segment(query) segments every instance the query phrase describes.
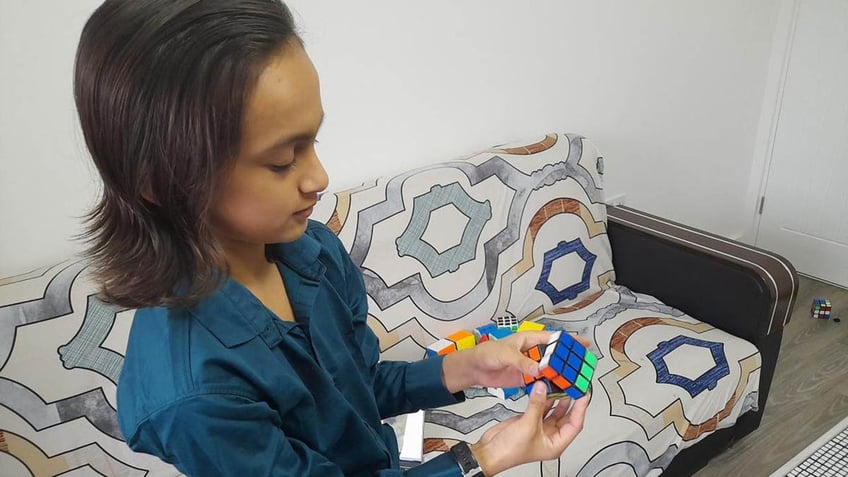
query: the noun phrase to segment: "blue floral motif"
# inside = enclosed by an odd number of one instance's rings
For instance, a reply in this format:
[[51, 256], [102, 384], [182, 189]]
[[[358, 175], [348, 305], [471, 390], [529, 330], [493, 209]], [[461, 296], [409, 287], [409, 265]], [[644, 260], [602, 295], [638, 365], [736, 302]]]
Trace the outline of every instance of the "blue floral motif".
[[[707, 390], [713, 390], [717, 385], [718, 381], [729, 374], [729, 367], [725, 356], [723, 343], [706, 341], [686, 336], [680, 335], [668, 341], [660, 342], [655, 350], [646, 355], [653, 364], [657, 373], [657, 383], [664, 383], [678, 386], [686, 390], [692, 398]], [[685, 344], [708, 349], [711, 353], [714, 363], [713, 367], [694, 379], [669, 372], [668, 367], [665, 361], [665, 356]]]
[[[544, 293], [549, 297], [553, 304], [557, 304], [563, 301], [576, 298], [579, 293], [589, 289], [589, 283], [592, 269], [596, 256], [587, 250], [581, 240], [578, 238], [568, 242], [562, 241], [553, 249], [548, 251], [544, 254], [542, 272], [535, 288]], [[550, 281], [550, 274], [554, 261], [573, 253], [577, 254], [582, 259], [585, 264], [580, 281], [561, 290], [557, 289]]]

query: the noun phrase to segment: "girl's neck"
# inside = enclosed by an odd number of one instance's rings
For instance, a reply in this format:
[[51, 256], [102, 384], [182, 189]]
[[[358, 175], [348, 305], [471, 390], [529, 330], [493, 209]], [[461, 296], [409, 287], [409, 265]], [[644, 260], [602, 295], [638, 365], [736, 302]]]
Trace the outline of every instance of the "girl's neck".
[[223, 244], [230, 276], [237, 281], [247, 286], [254, 284], [263, 282], [270, 270], [275, 268], [273, 264], [267, 260], [265, 244], [252, 244], [228, 242]]

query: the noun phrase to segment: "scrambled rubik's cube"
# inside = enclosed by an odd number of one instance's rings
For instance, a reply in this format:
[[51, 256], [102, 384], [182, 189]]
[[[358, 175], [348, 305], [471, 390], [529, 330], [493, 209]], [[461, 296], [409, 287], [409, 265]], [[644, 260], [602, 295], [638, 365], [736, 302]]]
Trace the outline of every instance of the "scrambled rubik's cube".
[[524, 375], [525, 383], [528, 394], [536, 381], [543, 381], [548, 386], [548, 398], [559, 398], [567, 396], [577, 400], [587, 393], [598, 361], [597, 357], [569, 334], [559, 331], [555, 331], [546, 346], [531, 348], [526, 354], [540, 363], [539, 371], [540, 377]]
[[831, 303], [829, 299], [816, 298], [813, 302], [811, 308], [811, 317], [817, 319], [822, 319], [829, 320], [831, 313]]

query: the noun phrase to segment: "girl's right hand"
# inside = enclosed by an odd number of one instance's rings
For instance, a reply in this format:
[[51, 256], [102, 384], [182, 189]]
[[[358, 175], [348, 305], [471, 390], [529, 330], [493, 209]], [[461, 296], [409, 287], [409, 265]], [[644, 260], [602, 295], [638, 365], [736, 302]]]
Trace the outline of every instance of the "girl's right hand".
[[527, 411], [523, 414], [504, 421], [487, 430], [476, 444], [472, 445], [471, 449], [485, 476], [490, 477], [510, 468], [526, 463], [558, 458], [571, 443], [582, 429], [589, 400], [588, 395], [576, 400], [569, 411], [570, 400], [561, 400], [546, 418], [555, 401], [546, 399], [546, 385], [536, 382], [529, 397]]

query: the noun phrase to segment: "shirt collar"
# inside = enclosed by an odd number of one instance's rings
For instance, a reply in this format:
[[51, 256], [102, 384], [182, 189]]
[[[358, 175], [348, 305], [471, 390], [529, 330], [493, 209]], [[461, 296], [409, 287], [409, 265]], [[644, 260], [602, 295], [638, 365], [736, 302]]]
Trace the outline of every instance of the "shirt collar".
[[[241, 284], [231, 278], [227, 278], [217, 291], [191, 308], [192, 315], [222, 343], [229, 348], [235, 347], [248, 341], [259, 335], [269, 347], [275, 346], [283, 339], [276, 322], [277, 318]], [[304, 234], [293, 242], [270, 245], [269, 252], [271, 258], [280, 260], [305, 281], [318, 282], [326, 270], [325, 266], [318, 260], [321, 249], [320, 242], [308, 234]], [[295, 283], [286, 283], [287, 287], [298, 287]]]
[[319, 257], [322, 247], [321, 243], [309, 233], [309, 228], [307, 232], [293, 242], [274, 244], [268, 247], [271, 257], [281, 261], [298, 274], [306, 278], [317, 281], [322, 277], [326, 269], [324, 265], [320, 262]]

